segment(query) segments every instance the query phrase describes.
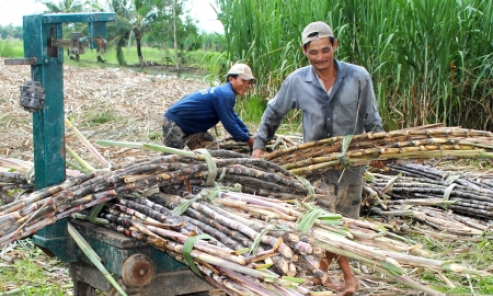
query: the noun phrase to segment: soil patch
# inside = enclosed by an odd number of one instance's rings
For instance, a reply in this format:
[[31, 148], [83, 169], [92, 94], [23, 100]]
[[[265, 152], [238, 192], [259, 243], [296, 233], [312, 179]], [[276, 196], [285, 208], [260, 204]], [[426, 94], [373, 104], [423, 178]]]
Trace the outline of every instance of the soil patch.
[[[65, 113], [86, 138], [93, 144], [98, 139], [128, 141], [148, 142], [161, 143], [161, 119], [165, 110], [184, 95], [208, 86], [206, 82], [196, 79], [167, 76], [156, 76], [125, 68], [89, 68], [70, 66], [64, 66], [64, 107]], [[19, 104], [20, 91], [19, 87], [26, 81], [31, 79], [30, 66], [6, 66], [0, 58], [0, 136], [2, 140], [0, 144], [0, 156], [32, 161], [33, 155], [32, 128], [32, 114], [26, 111]], [[131, 162], [135, 157], [144, 156], [141, 150], [134, 154], [130, 149], [119, 149], [104, 147], [97, 147], [106, 159], [121, 161], [123, 156]], [[92, 163], [91, 156], [74, 135], [67, 128], [66, 133], [66, 144], [76, 151], [88, 162]]]

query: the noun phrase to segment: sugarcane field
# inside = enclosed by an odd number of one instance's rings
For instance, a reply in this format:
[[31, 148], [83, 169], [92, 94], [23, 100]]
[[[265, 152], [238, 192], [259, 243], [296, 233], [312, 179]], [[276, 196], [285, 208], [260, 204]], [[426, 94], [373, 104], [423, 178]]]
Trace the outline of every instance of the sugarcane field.
[[[45, 8], [42, 13], [22, 8], [22, 26], [2, 23], [6, 9], [0, 4], [0, 295], [148, 296], [399, 296], [493, 295], [493, 7], [490, 2], [479, 0], [339, 1], [309, 0], [236, 1], [174, 0], [50, 1], [26, 0]], [[211, 31], [194, 15], [207, 1], [208, 18], [220, 26]]]

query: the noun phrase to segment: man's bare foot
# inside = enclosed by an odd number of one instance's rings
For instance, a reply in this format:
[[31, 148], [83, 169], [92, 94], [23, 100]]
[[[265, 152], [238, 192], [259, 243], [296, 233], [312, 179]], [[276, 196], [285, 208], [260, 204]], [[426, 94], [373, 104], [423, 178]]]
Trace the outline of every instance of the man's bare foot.
[[337, 280], [329, 277], [327, 277], [323, 283], [324, 286], [332, 290], [337, 291], [341, 291], [343, 288], [342, 284]]
[[352, 277], [345, 278], [345, 283], [344, 288], [341, 293], [338, 294], [338, 296], [353, 296], [359, 288], [359, 283], [356, 277], [352, 276]]

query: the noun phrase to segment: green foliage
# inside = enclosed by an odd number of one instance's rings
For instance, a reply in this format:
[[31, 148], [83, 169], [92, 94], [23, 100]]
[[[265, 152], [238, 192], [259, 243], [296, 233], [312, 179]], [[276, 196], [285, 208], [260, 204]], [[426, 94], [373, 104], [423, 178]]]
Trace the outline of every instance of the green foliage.
[[238, 114], [243, 121], [250, 122], [259, 122], [267, 105], [268, 101], [256, 95], [252, 95], [244, 98], [237, 99], [236, 109]]
[[10, 25], [1, 26], [0, 24], [0, 39], [22, 39], [23, 37], [23, 30], [22, 26], [13, 26], [13, 24], [8, 24]]
[[0, 40], [0, 57], [10, 58], [17, 57], [23, 57], [23, 43], [19, 41]]
[[[174, 48], [174, 42], [176, 41], [180, 56], [184, 57], [184, 52], [200, 48], [200, 39], [198, 35], [198, 30], [193, 20], [188, 16], [184, 14], [182, 1], [175, 2], [171, 0], [158, 1], [156, 0], [109, 0], [110, 10], [114, 11], [117, 17], [116, 22], [108, 27], [110, 44], [115, 46], [118, 61], [121, 66], [126, 65], [125, 56], [123, 48], [132, 46], [134, 43], [137, 48], [137, 54], [139, 58], [139, 63], [145, 64], [144, 53], [140, 50], [146, 45], [167, 51], [170, 48]], [[175, 24], [176, 26], [176, 35], [180, 37], [175, 40]], [[172, 6], [176, 3], [176, 7]], [[173, 10], [176, 14], [175, 18]]]
[[[459, 262], [467, 266], [473, 266], [478, 270], [491, 270], [491, 263], [493, 259], [493, 245], [490, 238], [485, 238], [477, 240], [444, 240], [436, 241], [425, 236], [420, 235], [418, 236], [413, 236], [412, 239], [424, 245], [427, 250], [433, 251], [432, 258], [440, 260]], [[489, 295], [493, 294], [493, 276], [489, 275], [484, 277], [463, 275], [452, 272], [443, 273], [449, 280], [457, 286], [457, 288], [451, 288], [446, 286], [442, 280], [426, 270], [420, 270], [421, 276], [424, 280], [434, 283], [434, 288], [449, 295], [471, 295], [471, 289], [474, 289], [474, 295]]]
[[308, 23], [318, 20], [326, 21], [333, 28], [340, 45], [335, 55], [339, 59], [363, 66], [371, 72], [379, 109], [387, 129], [391, 129], [431, 123], [443, 123], [450, 126], [457, 125], [481, 129], [493, 129], [493, 114], [491, 110], [493, 78], [493, 28], [490, 23], [493, 18], [493, 7], [488, 0], [418, 0], [374, 1], [344, 0], [274, 0], [270, 1], [254, 0], [237, 1], [219, 0], [222, 13], [218, 16], [225, 29], [228, 61], [243, 61], [250, 64], [259, 81], [257, 90], [263, 97], [272, 97], [286, 76], [294, 70], [308, 63], [300, 50], [301, 40], [300, 32]]
[[58, 5], [56, 2], [52, 1], [41, 1], [37, 0], [35, 1], [40, 2], [47, 7], [47, 11], [55, 13], [65, 13], [80, 12], [84, 10], [82, 1], [78, 0], [64, 0], [58, 1]]
[[0, 42], [0, 56], [5, 57], [13, 57], [14, 55], [14, 51], [12, 45], [8, 42]]
[[226, 50], [227, 45], [224, 36], [220, 34], [216, 33], [206, 33], [201, 35], [200, 35], [202, 47], [202, 49], [213, 52], [220, 52]]

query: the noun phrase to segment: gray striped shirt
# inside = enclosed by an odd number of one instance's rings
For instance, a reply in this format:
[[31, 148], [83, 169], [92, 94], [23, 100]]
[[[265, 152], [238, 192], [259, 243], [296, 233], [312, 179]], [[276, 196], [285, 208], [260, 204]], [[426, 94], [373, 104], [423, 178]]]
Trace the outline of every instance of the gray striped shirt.
[[329, 95], [319, 81], [316, 73], [312, 66], [306, 66], [295, 71], [286, 78], [278, 93], [268, 104], [255, 137], [254, 149], [265, 149], [266, 144], [274, 135], [286, 114], [292, 109], [302, 109], [303, 134], [304, 142], [312, 141], [337, 136], [353, 135], [373, 131], [383, 131], [381, 119], [378, 112], [371, 77], [365, 68], [351, 64], [334, 60], [337, 71], [336, 79]]

